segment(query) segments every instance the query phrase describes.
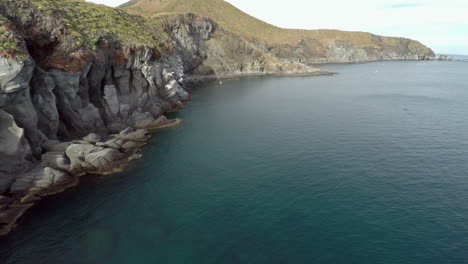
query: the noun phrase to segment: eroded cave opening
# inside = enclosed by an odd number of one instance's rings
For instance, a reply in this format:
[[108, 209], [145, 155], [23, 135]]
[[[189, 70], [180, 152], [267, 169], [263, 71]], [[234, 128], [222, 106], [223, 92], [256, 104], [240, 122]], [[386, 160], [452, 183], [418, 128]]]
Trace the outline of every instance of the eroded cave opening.
[[25, 39], [28, 51], [30, 55], [35, 61], [40, 68], [45, 68], [59, 44], [59, 40], [51, 40], [49, 36], [45, 34], [38, 34], [40, 35], [35, 35], [30, 38]]

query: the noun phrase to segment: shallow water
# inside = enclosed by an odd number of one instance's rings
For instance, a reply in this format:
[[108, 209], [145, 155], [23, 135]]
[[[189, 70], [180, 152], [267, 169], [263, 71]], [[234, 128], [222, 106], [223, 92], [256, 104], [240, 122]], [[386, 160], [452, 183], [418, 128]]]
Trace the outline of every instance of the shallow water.
[[103, 177], [86, 177], [80, 186], [62, 194], [47, 199], [27, 214], [20, 228], [11, 235], [0, 239], [0, 264], [57, 263], [77, 264], [112, 263], [300, 263], [468, 263], [468, 62], [383, 62], [355, 65], [329, 65], [321, 68], [341, 73], [335, 76], [287, 78], [271, 77], [242, 79], [204, 84], [195, 91], [192, 102], [175, 116], [185, 119], [182, 126], [156, 133], [150, 145], [144, 149], [144, 156], [125, 173]]

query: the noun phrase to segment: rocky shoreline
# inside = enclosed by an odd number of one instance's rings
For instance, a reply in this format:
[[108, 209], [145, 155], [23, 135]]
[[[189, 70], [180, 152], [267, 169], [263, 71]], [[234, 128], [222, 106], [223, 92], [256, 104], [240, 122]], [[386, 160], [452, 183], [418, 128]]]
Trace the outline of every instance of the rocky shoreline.
[[[329, 75], [300, 60], [288, 60], [267, 50], [262, 49], [218, 25], [211, 19], [188, 13], [145, 18], [127, 13], [121, 10], [95, 5], [82, 1], [0, 0], [0, 231], [0, 235], [10, 232], [24, 212], [42, 198], [62, 191], [78, 184], [80, 176], [88, 174], [109, 174], [123, 170], [126, 164], [139, 156], [138, 151], [149, 139], [151, 130], [180, 124], [181, 120], [167, 120], [163, 114], [181, 109], [190, 98], [188, 85], [206, 81], [257, 75], [291, 76]], [[349, 45], [337, 48], [330, 46], [335, 52], [328, 55], [345, 63], [356, 57], [361, 61], [375, 58], [402, 59], [425, 59], [432, 50], [402, 39], [402, 45], [372, 49], [369, 55], [360, 47]], [[365, 55], [358, 57], [354, 56], [355, 52]]]
[[113, 134], [103, 137], [95, 133], [91, 133], [81, 139], [68, 142], [50, 141], [45, 144], [45, 152], [42, 156], [41, 162], [28, 172], [19, 176], [10, 189], [11, 197], [0, 195], [0, 235], [7, 234], [16, 227], [17, 222], [25, 212], [44, 197], [60, 193], [79, 184], [79, 178], [86, 175], [107, 175], [122, 172], [130, 162], [141, 157], [140, 150], [151, 137], [150, 131], [175, 126], [181, 123], [181, 119], [168, 120], [162, 115], [158, 120], [144, 129], [126, 128], [117, 134]]
[[[156, 119], [150, 116], [146, 119], [142, 119], [133, 127], [128, 127], [115, 134], [101, 135], [94, 133], [90, 133], [86, 136], [79, 139], [63, 142], [56, 140], [49, 140], [43, 143], [44, 152], [40, 158], [40, 162], [27, 172], [18, 176], [10, 187], [9, 196], [0, 196], [0, 236], [10, 233], [17, 225], [18, 220], [25, 214], [28, 209], [45, 197], [60, 193], [79, 184], [79, 178], [88, 175], [108, 175], [121, 172], [128, 166], [130, 162], [141, 157], [140, 151], [146, 144], [151, 137], [151, 132], [161, 129], [176, 126], [182, 123], [182, 119], [167, 119], [163, 114]], [[292, 72], [288, 73], [254, 74], [234, 74], [221, 77], [217, 76], [189, 76], [183, 81], [187, 85], [195, 85], [203, 82], [235, 78], [259, 76], [303, 77], [312, 76], [330, 76], [336, 73], [318, 71], [309, 73], [298, 73]], [[183, 103], [179, 102], [166, 112], [174, 112], [183, 107]]]

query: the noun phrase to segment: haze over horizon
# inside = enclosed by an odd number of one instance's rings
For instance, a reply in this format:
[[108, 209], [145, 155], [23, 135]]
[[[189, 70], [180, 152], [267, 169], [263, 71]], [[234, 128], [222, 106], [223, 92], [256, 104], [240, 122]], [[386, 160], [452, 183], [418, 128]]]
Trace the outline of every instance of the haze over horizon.
[[[468, 2], [461, 0], [447, 0], [443, 2], [436, 0], [413, 0], [409, 1], [399, 0], [359, 0], [351, 2], [344, 2], [340, 0], [330, 0], [326, 2], [320, 1], [320, 5], [315, 2], [306, 0], [290, 0], [286, 6], [283, 2], [274, 2], [267, 0], [226, 0], [248, 14], [278, 27], [300, 29], [334, 29], [350, 31], [363, 31], [386, 36], [404, 37], [413, 39], [427, 45], [439, 54], [468, 54]], [[115, 7], [129, 1], [125, 0], [88, 0], [88, 1]]]

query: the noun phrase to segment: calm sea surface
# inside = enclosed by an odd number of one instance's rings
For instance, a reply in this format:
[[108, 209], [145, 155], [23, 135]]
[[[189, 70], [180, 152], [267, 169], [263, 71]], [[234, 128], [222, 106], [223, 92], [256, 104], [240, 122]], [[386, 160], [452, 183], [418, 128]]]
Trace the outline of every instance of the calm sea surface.
[[468, 263], [468, 62], [383, 62], [355, 65], [328, 65], [321, 68], [341, 74], [330, 77], [281, 78], [277, 77], [251, 78], [204, 84], [195, 91], [192, 102], [175, 116], [185, 119], [182, 126], [157, 132], [152, 141], [144, 150], [144, 156], [125, 173], [102, 177], [86, 177], [80, 186], [65, 193], [46, 199], [27, 214], [20, 228], [11, 235], [0, 239], [0, 264], [62, 264], [237, 263], [302, 263], [415, 264]]

